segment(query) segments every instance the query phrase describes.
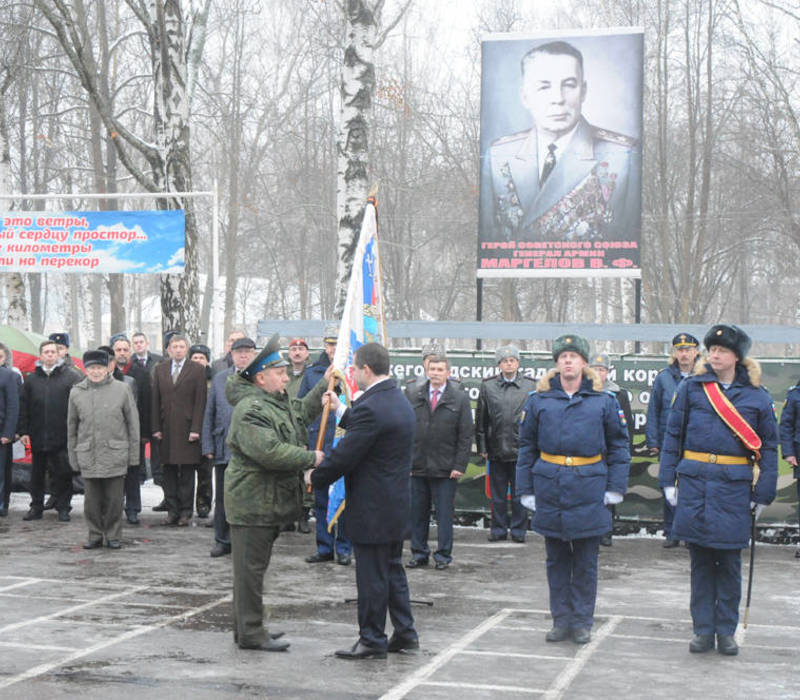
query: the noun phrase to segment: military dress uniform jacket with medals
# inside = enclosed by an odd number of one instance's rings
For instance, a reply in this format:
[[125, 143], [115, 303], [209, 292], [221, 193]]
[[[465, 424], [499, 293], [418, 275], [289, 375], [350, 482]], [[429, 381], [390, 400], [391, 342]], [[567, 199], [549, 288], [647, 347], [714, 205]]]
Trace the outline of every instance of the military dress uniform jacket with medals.
[[285, 394], [266, 392], [238, 374], [232, 374], [226, 383], [225, 394], [228, 401], [234, 408], [227, 440], [231, 458], [225, 473], [225, 510], [228, 523], [238, 526], [271, 527], [291, 523], [297, 520], [300, 514], [304, 490], [299, 476], [303, 470], [314, 467], [315, 453], [306, 449], [307, 427], [322, 411], [321, 398], [328, 385], [323, 377], [303, 399], [292, 400]]
[[703, 383], [718, 381], [710, 365], [699, 365], [694, 375], [686, 378], [678, 387], [669, 417], [661, 455], [659, 479], [661, 487], [675, 486], [677, 480], [678, 500], [672, 532], [672, 538], [714, 549], [742, 549], [748, 546], [751, 522], [750, 501], [767, 505], [775, 498], [777, 478], [777, 424], [770, 395], [742, 364], [737, 363], [734, 380], [723, 392], [762, 440], [759, 481], [751, 495], [753, 471], [749, 463], [729, 464], [691, 459], [684, 454], [687, 450], [706, 454], [747, 458], [751, 454], [715, 411], [704, 391]]
[[623, 240], [638, 237], [641, 202], [640, 185], [641, 159], [637, 139], [593, 126], [581, 117], [566, 150], [556, 154], [556, 165], [541, 187], [536, 128], [495, 140], [488, 150], [482, 173], [481, 194], [482, 236], [490, 240], [546, 241], [551, 240]]
[[[532, 524], [534, 530], [547, 537], [569, 540], [599, 536], [609, 532], [612, 526], [611, 514], [604, 504], [605, 491], [624, 494], [627, 488], [630, 463], [627, 433], [616, 398], [608, 392], [595, 390], [591, 379], [585, 376], [578, 391], [571, 397], [562, 389], [560, 375], [551, 370], [539, 383], [525, 404], [519, 435], [519, 454], [517, 462], [516, 489], [519, 495], [533, 494], [537, 498]], [[564, 457], [601, 458], [596, 462], [581, 465], [557, 464], [543, 459], [543, 454]]]

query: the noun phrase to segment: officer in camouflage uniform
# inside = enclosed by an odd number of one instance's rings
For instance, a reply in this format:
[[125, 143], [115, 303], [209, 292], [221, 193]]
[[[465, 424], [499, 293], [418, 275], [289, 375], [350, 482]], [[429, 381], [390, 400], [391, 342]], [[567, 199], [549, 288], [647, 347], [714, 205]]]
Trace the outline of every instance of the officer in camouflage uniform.
[[269, 635], [263, 623], [263, 580], [270, 558], [273, 544], [283, 524], [295, 522], [299, 516], [303, 497], [301, 473], [321, 463], [324, 453], [306, 449], [307, 425], [321, 413], [321, 399], [326, 389], [329, 371], [302, 400], [291, 400], [286, 393], [288, 363], [279, 352], [279, 338], [276, 332], [253, 362], [240, 373], [231, 375], [226, 384], [225, 397], [234, 408], [227, 441], [231, 453], [225, 476], [225, 510], [231, 529], [233, 569], [233, 596], [234, 638], [240, 648], [268, 651], [284, 651], [290, 644], [277, 640], [280, 634]]

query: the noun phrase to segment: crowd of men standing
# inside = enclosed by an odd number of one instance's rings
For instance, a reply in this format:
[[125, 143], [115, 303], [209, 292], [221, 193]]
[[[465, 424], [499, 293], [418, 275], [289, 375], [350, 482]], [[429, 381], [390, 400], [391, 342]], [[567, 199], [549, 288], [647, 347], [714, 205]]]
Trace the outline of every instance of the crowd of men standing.
[[[596, 595], [599, 545], [610, 545], [614, 506], [622, 502], [627, 486], [634, 430], [627, 392], [609, 378], [610, 360], [604, 353], [591, 354], [588, 341], [572, 333], [553, 340], [553, 368], [535, 384], [520, 370], [520, 350], [511, 344], [496, 349], [497, 374], [481, 383], [474, 419], [468, 395], [452, 375], [447, 353], [439, 343], [423, 348], [423, 375], [407, 383], [402, 394], [389, 375], [388, 351], [375, 343], [359, 348], [354, 364], [359, 391], [350, 409], [341, 404], [333, 362], [339, 330], [328, 326], [321, 355], [312, 363], [305, 339], [290, 339], [287, 361], [275, 334], [258, 354], [254, 341], [238, 330], [228, 337], [224, 356], [212, 364], [210, 349], [174, 331], [164, 336], [165, 358], [151, 353], [145, 334], [115, 335], [107, 345], [83, 354], [84, 375], [70, 360], [68, 335], [58, 332], [41, 344], [35, 369], [24, 381], [12, 370], [0, 365], [0, 450], [4, 517], [8, 510], [10, 445], [17, 436], [31, 451], [30, 507], [23, 520], [38, 521], [51, 506], [60, 521], [69, 521], [74, 473], [83, 477], [88, 538], [83, 548], [120, 549], [123, 513], [129, 525], [138, 526], [147, 449], [154, 481], [163, 489], [164, 526], [184, 527], [209, 515], [215, 490], [212, 557], [234, 555], [234, 639], [241, 648], [283, 652], [290, 644], [264, 627], [262, 592], [273, 543], [283, 529], [308, 530], [308, 509], [315, 511], [317, 548], [305, 562], [350, 565], [355, 551], [360, 635], [355, 645], [336, 654], [349, 659], [375, 658], [419, 647], [401, 558], [403, 540], [411, 536], [411, 556], [404, 567], [447, 569], [453, 561], [453, 518], [457, 480], [466, 473], [473, 442], [487, 462], [492, 507], [489, 540], [524, 543], [529, 528], [544, 536], [552, 625], [547, 642], [590, 641]], [[778, 427], [769, 393], [761, 386], [759, 364], [747, 356], [752, 340], [738, 326], [718, 324], [703, 338], [708, 357], [700, 356], [700, 342], [689, 333], [675, 335], [670, 363], [657, 377], [648, 411], [647, 449], [661, 459], [659, 480], [664, 494], [665, 548], [684, 541], [691, 551], [692, 652], [738, 653], [734, 639], [741, 586], [740, 552], [748, 543], [749, 527], [776, 491]], [[790, 390], [780, 425], [783, 454], [796, 470], [800, 436], [800, 389]], [[329, 524], [328, 485], [344, 475], [349, 509]], [[432, 514], [438, 526], [435, 552], [428, 545]], [[383, 632], [387, 610], [396, 629], [391, 639]], [[333, 415], [323, 429], [319, 415], [326, 404]], [[45, 476], [49, 475], [51, 499], [45, 503]]]

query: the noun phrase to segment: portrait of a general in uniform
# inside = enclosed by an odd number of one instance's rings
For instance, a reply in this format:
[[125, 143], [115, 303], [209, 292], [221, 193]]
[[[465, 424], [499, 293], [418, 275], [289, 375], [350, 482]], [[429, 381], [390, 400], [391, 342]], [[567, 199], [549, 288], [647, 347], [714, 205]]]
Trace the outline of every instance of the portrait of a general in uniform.
[[[596, 83], [588, 80], [588, 59], [577, 45], [580, 41], [557, 38], [523, 42], [504, 42], [510, 52], [516, 51], [519, 61], [516, 75], [504, 79], [516, 81], [517, 113], [521, 105], [529, 127], [509, 134], [493, 136], [507, 118], [501, 105], [486, 106], [487, 94], [483, 95], [482, 132], [484, 147], [481, 165], [480, 239], [486, 241], [639, 241], [641, 223], [641, 87], [640, 68], [625, 65], [621, 75], [613, 72], [602, 80], [595, 69]], [[582, 38], [592, 49], [592, 56], [603, 55], [603, 69], [614, 67], [614, 42], [604, 54], [597, 44], [608, 37]], [[618, 56], [622, 63], [630, 62], [630, 54], [635, 55], [639, 36], [631, 34], [627, 54]], [[484, 45], [484, 93], [491, 84]], [[593, 90], [597, 114], [585, 113]], [[617, 99], [619, 92], [631, 92], [621, 102]]]

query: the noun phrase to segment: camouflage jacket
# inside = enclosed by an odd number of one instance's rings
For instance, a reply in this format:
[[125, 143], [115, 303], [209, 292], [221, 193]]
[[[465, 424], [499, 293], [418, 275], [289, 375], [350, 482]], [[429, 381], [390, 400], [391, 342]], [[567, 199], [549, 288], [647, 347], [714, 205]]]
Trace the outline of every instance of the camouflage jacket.
[[314, 465], [314, 453], [306, 449], [307, 426], [321, 411], [321, 397], [327, 387], [324, 378], [301, 400], [292, 400], [285, 394], [273, 394], [265, 391], [235, 373], [228, 379], [225, 389], [226, 398], [234, 408], [227, 440], [231, 455], [225, 475], [225, 493], [224, 498], [227, 520], [231, 525], [268, 527], [292, 522], [298, 519], [302, 505], [303, 493], [301, 472]]

